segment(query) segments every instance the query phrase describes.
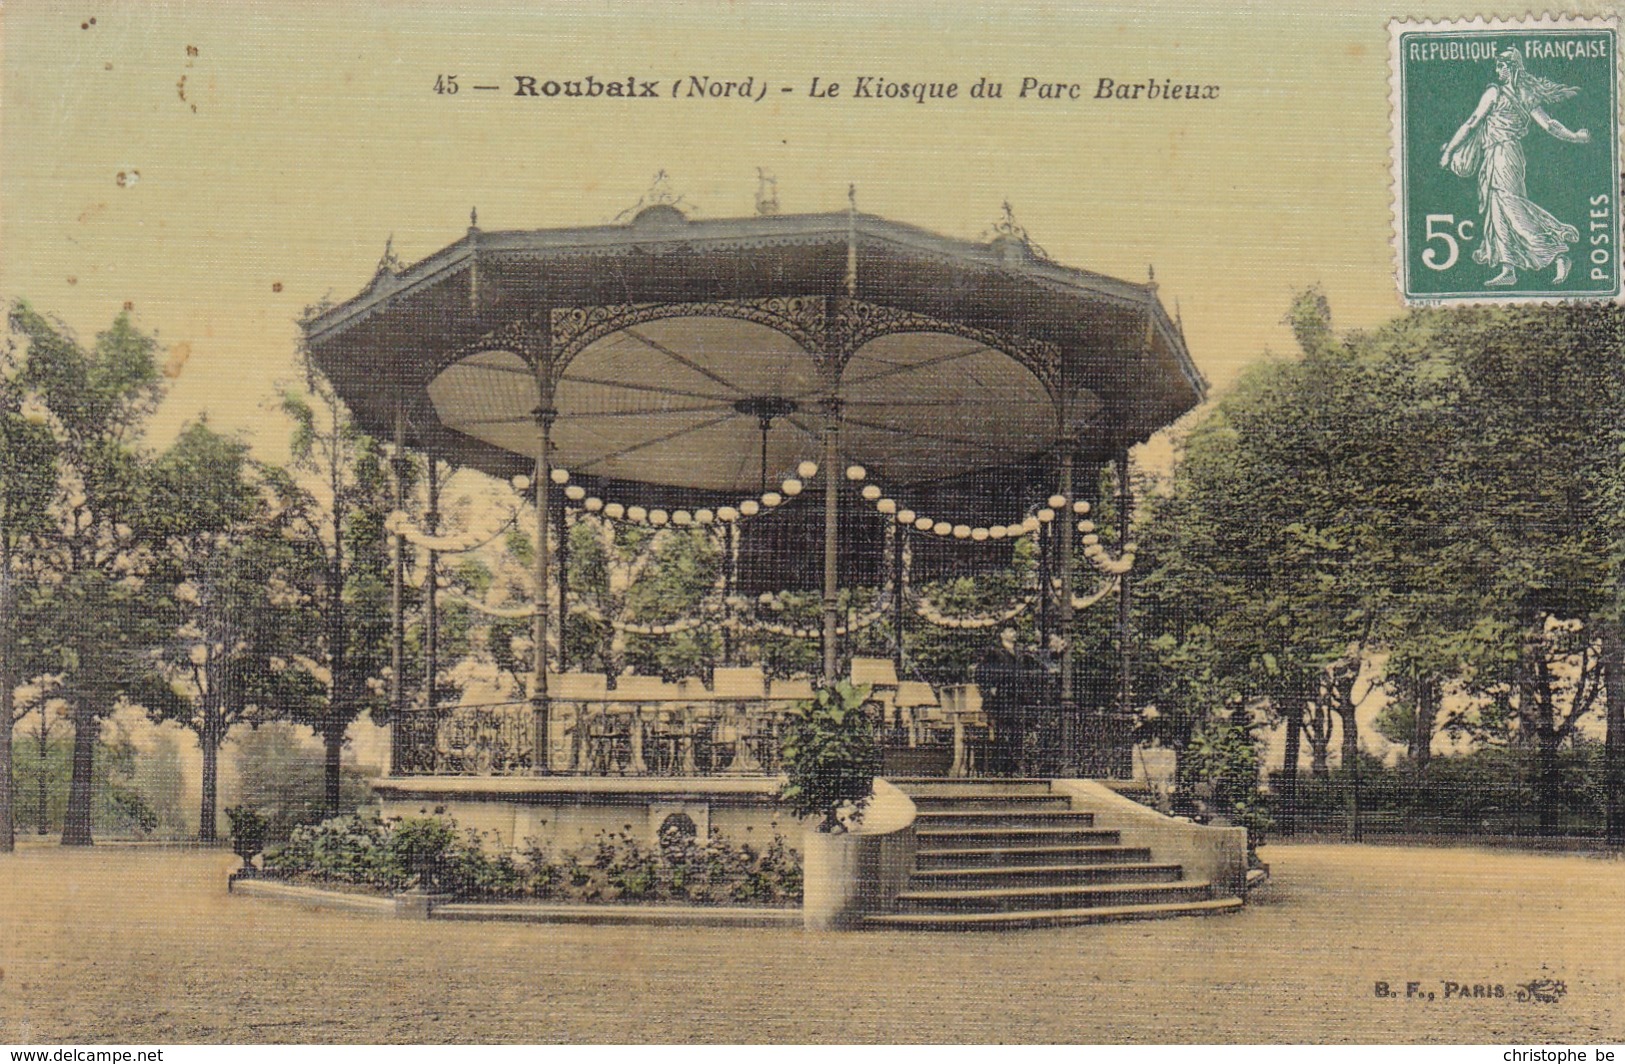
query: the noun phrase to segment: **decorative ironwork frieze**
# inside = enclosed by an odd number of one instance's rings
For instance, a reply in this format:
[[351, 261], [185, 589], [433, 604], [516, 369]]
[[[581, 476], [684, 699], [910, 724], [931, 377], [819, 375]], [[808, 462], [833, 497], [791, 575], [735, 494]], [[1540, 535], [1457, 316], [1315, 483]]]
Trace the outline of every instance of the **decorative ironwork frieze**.
[[557, 308], [552, 311], [553, 362], [559, 371], [589, 345], [625, 329], [652, 322], [680, 318], [722, 318], [757, 323], [784, 334], [814, 358], [820, 357], [826, 333], [824, 300], [820, 297], [790, 296], [773, 298], [670, 303], [614, 304], [598, 306]]
[[840, 298], [831, 301], [831, 328], [835, 342], [832, 346], [842, 352], [842, 365], [864, 345], [884, 336], [909, 333], [939, 333], [969, 340], [1007, 354], [1035, 375], [1052, 397], [1060, 394], [1062, 363], [1061, 349], [1050, 342], [1028, 337], [1013, 336], [904, 309], [858, 300]]

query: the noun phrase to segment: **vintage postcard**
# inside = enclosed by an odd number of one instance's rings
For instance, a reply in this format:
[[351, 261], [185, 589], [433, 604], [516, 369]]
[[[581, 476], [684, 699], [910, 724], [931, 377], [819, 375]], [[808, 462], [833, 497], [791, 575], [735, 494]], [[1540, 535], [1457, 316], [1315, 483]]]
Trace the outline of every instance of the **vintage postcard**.
[[1256, 1045], [1491, 1045], [1501, 1061], [1614, 1061], [1625, 1048], [1625, 427], [1620, 14], [1604, 1], [1523, 11], [1383, 0], [1264, 0], [1229, 11], [1177, 2], [829, 4], [11, 0], [0, 17], [0, 987], [0, 1039], [13, 1060], [188, 1060], [221, 1045], [302, 1044], [345, 1058], [367, 1045], [802, 1044]]

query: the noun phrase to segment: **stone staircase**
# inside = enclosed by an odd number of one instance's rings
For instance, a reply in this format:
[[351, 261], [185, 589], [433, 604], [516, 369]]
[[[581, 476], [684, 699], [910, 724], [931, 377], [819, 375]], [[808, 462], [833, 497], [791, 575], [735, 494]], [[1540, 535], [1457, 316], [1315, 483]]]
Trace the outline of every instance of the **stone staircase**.
[[1210, 882], [1186, 879], [1180, 864], [1157, 862], [1149, 849], [1124, 843], [1117, 831], [1095, 828], [1093, 814], [1074, 809], [1070, 797], [1054, 793], [1047, 779], [967, 780], [937, 779], [892, 779], [915, 802], [917, 847], [912, 877], [896, 899], [895, 911], [866, 917], [865, 926], [875, 928], [941, 930], [1026, 928], [1231, 912], [1241, 908], [1243, 899], [1217, 896]]

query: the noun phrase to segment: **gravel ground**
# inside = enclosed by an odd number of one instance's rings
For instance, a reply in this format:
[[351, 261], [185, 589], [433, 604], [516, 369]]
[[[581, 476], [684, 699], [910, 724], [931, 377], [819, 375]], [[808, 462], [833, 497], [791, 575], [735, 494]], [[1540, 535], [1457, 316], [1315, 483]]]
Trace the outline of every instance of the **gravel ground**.
[[[1382, 846], [1292, 845], [1267, 848], [1274, 876], [1241, 915], [1002, 934], [807, 934], [797, 931], [409, 923], [308, 911], [225, 893], [225, 875], [236, 859], [219, 852], [107, 847], [82, 852], [30, 846], [0, 863], [0, 1043], [421, 1042], [1625, 1042], [1625, 862], [1580, 855]], [[1562, 980], [1567, 991], [1556, 1003], [1516, 1002], [1516, 985], [1539, 978]], [[1444, 997], [1445, 982], [1502, 986], [1505, 997]], [[1395, 998], [1375, 997], [1379, 979], [1395, 987]], [[1417, 998], [1406, 999], [1405, 983], [1421, 983]]]

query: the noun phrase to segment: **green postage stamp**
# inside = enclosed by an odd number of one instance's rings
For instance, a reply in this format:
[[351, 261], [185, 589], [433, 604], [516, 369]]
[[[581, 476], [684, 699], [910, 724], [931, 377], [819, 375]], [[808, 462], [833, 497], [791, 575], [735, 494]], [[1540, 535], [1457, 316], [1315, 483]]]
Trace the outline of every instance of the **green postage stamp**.
[[1510, 21], [1391, 22], [1394, 213], [1398, 280], [1403, 298], [1410, 304], [1621, 298], [1619, 29], [1614, 19], [1541, 18]]

